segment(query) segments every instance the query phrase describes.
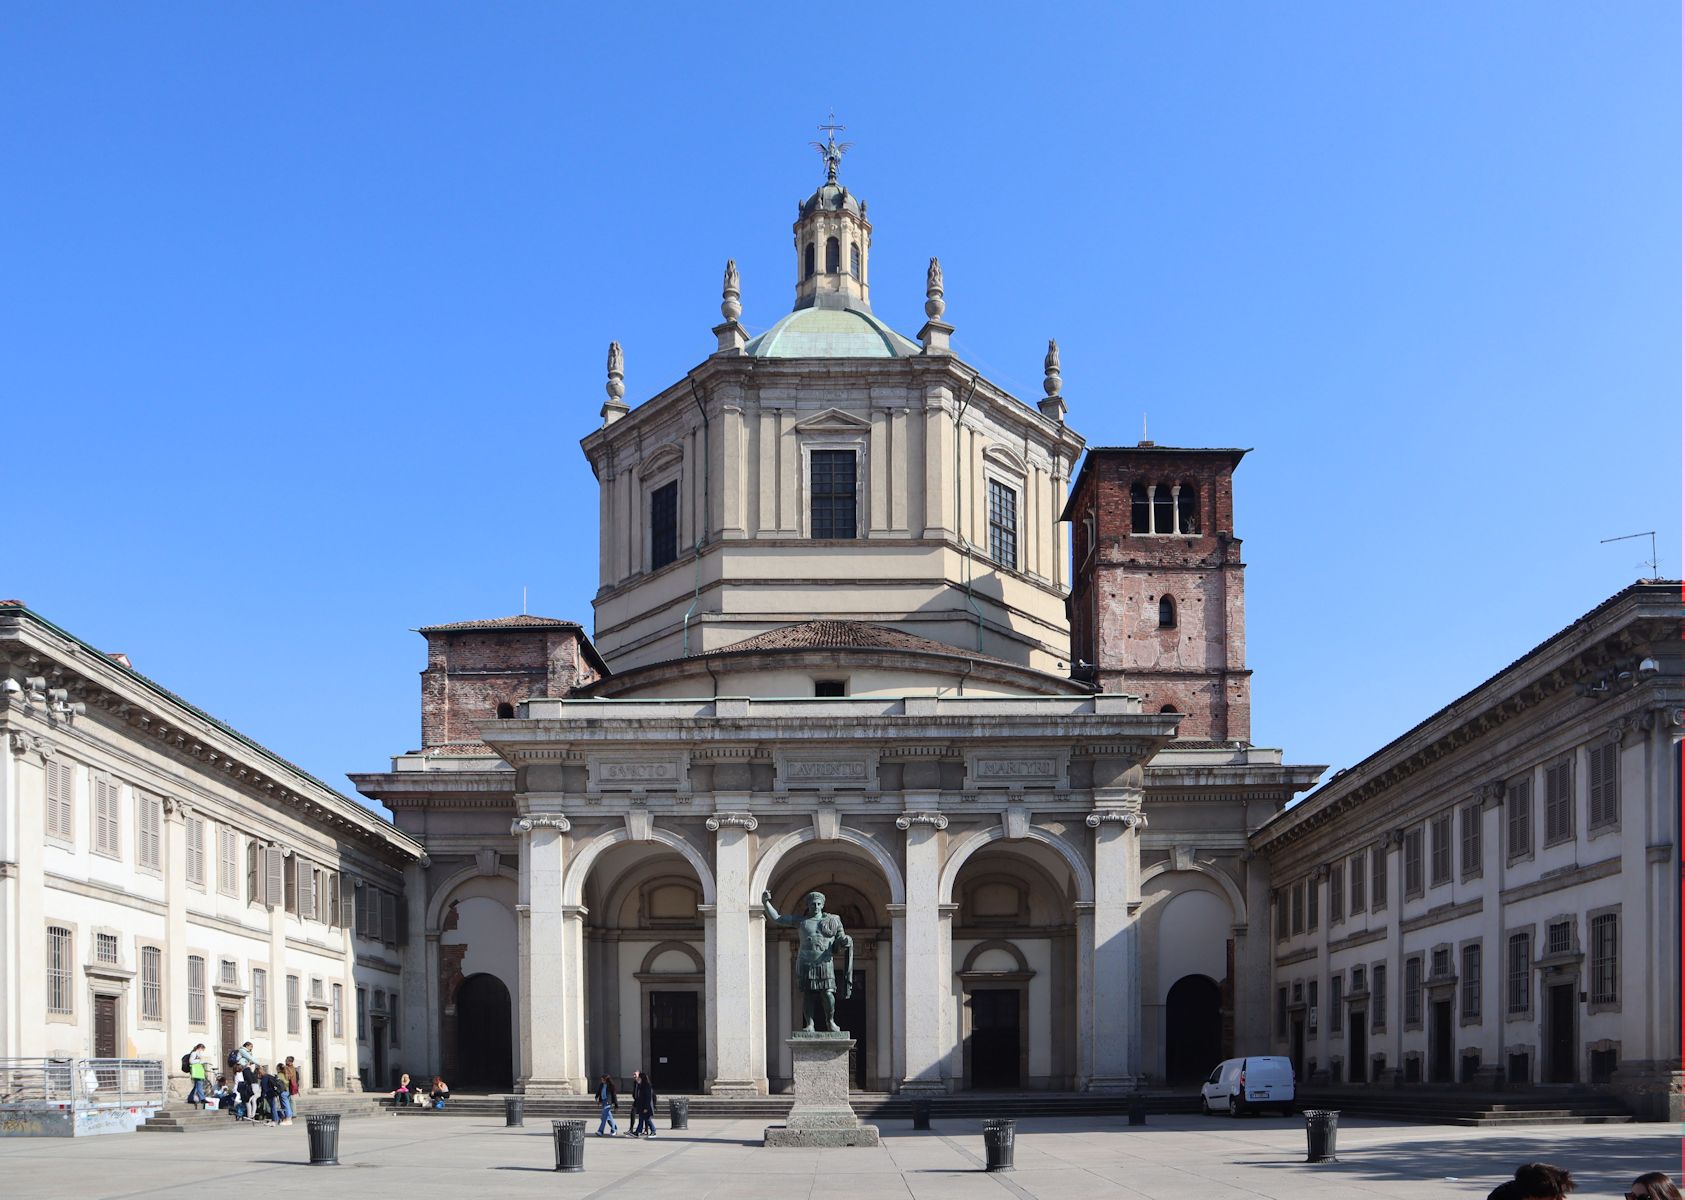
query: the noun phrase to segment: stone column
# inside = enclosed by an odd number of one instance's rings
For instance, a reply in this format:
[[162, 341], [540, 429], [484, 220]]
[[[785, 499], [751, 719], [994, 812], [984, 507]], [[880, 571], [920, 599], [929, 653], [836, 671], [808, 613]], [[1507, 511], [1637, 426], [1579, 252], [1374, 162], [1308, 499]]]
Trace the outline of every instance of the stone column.
[[428, 1063], [440, 1063], [437, 1025], [431, 1018], [437, 987], [437, 973], [430, 970], [430, 961], [436, 952], [437, 940], [427, 935], [426, 920], [430, 860], [425, 857], [405, 869], [405, 890], [403, 900], [407, 909], [408, 944], [404, 948], [401, 962], [402, 1002], [404, 1011], [393, 1014], [393, 1020], [401, 1024], [405, 1047], [413, 1046], [423, 1050]]
[[[164, 885], [166, 905], [166, 928], [163, 958], [164, 1015], [170, 1039], [182, 1036], [189, 1028], [186, 968], [188, 941], [185, 819], [193, 812], [188, 805], [172, 797], [164, 800]], [[204, 861], [208, 879], [216, 861], [217, 847], [213, 831], [207, 828]], [[185, 1096], [191, 1085], [179, 1072], [166, 1069], [172, 1095]], [[277, 1010], [273, 1002], [276, 994], [271, 973], [271, 1018]]]
[[1249, 850], [1241, 855], [1245, 870], [1246, 925], [1236, 927], [1235, 978], [1232, 990], [1234, 1001], [1234, 1056], [1271, 1054], [1270, 991], [1273, 975], [1273, 952], [1268, 865], [1264, 858]]
[[572, 1094], [589, 1094], [586, 1048], [585, 962], [584, 953], [585, 940], [584, 918], [588, 911], [580, 905], [563, 905], [561, 909], [562, 927], [560, 1031], [565, 1085], [563, 1090]]
[[[520, 1075], [516, 1090], [533, 1095], [567, 1094], [571, 1091], [566, 1048], [571, 1041], [582, 1045], [583, 1015], [577, 1000], [578, 976], [581, 966], [579, 930], [574, 929], [570, 958], [563, 901], [564, 834], [571, 826], [562, 814], [535, 814], [515, 819], [510, 832], [521, 836], [517, 913], [520, 1005]], [[569, 974], [574, 975], [575, 1000], [571, 1006], [567, 1004]]]
[[706, 828], [715, 834], [716, 901], [706, 943], [708, 1037], [711, 1047], [708, 1091], [713, 1094], [752, 1095], [766, 1091], [765, 1075], [758, 1076], [754, 1065], [757, 1031], [764, 1031], [764, 1019], [755, 1000], [755, 979], [764, 979], [764, 942], [756, 943], [754, 935], [764, 936], [764, 926], [751, 921], [750, 904], [760, 905], [760, 898], [750, 896], [752, 867], [749, 840], [759, 821], [749, 812], [719, 812], [705, 820]]
[[948, 964], [952, 952], [939, 904], [941, 863], [940, 831], [947, 827], [948, 817], [933, 810], [904, 812], [896, 821], [897, 828], [905, 831], [906, 906], [902, 926], [905, 937], [897, 936], [897, 957], [906, 943], [902, 965], [905, 1066], [899, 1090], [905, 1093], [939, 1093], [947, 1091], [940, 1072], [946, 1047], [943, 1029], [952, 989]]
[[[1503, 991], [1504, 971], [1504, 907], [1501, 897], [1505, 884], [1506, 857], [1504, 800], [1505, 788], [1502, 779], [1482, 786], [1478, 791], [1481, 814], [1482, 879], [1484, 895], [1481, 917], [1480, 1025], [1474, 1030], [1480, 1046], [1481, 1066], [1472, 1086], [1489, 1089], [1501, 1086], [1505, 1077], [1503, 1046], [1505, 1015]], [[1457, 1002], [1458, 1026], [1461, 1030], [1461, 998]], [[1462, 970], [1459, 947], [1457, 969]]]
[[1094, 902], [1079, 901], [1075, 903], [1076, 951], [1076, 1060], [1074, 1086], [1079, 1090], [1086, 1090], [1094, 1074], [1094, 995], [1095, 973], [1094, 938]]
[[1139, 903], [1139, 828], [1146, 823], [1136, 803], [1089, 812], [1084, 822], [1094, 831], [1095, 896], [1091, 936], [1093, 1005], [1090, 1029], [1092, 1071], [1086, 1082], [1086, 1091], [1130, 1090], [1138, 1086], [1141, 1067], [1141, 1021], [1139, 951], [1136, 913]]
[[[1385, 1031], [1378, 1037], [1370, 1037], [1368, 1052], [1385, 1051], [1386, 1067], [1372, 1082], [1393, 1086], [1402, 1079], [1402, 1050], [1404, 1015], [1402, 1010], [1403, 974], [1401, 917], [1405, 893], [1402, 865], [1403, 831], [1396, 829], [1386, 832], [1377, 851], [1386, 855], [1386, 885], [1387, 891], [1385, 951], [1382, 958], [1387, 968], [1383, 1000], [1387, 1022]], [[1371, 976], [1371, 991], [1376, 990]]]

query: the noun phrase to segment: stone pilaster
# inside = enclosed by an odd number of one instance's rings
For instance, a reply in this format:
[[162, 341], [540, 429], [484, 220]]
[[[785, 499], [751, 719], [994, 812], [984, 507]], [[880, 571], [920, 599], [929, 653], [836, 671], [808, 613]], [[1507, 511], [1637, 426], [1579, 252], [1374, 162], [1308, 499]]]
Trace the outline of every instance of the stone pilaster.
[[[1470, 1085], [1489, 1089], [1503, 1086], [1505, 1075], [1503, 1049], [1505, 1014], [1503, 991], [1505, 945], [1503, 892], [1506, 861], [1503, 781], [1497, 780], [1480, 787], [1482, 881], [1485, 900], [1481, 915], [1481, 1021], [1473, 1032], [1478, 1033], [1481, 1061], [1479, 1073]], [[1461, 1029], [1461, 1005], [1459, 999], [1457, 1020]], [[1460, 956], [1457, 966], [1461, 972]]]
[[1094, 830], [1095, 897], [1091, 929], [1092, 960], [1091, 991], [1095, 999], [1089, 1032], [1092, 1068], [1084, 1086], [1091, 1091], [1128, 1090], [1138, 1086], [1141, 1068], [1141, 1018], [1138, 932], [1135, 911], [1139, 903], [1139, 827], [1146, 822], [1136, 805], [1102, 808], [1088, 814], [1084, 821]]
[[767, 1091], [765, 1075], [757, 1076], [754, 1051], [757, 1034], [764, 1040], [763, 1007], [755, 1002], [756, 980], [764, 984], [765, 965], [764, 928], [751, 922], [750, 905], [760, 900], [750, 896], [752, 866], [749, 840], [759, 821], [747, 812], [719, 812], [707, 819], [705, 827], [715, 835], [716, 904], [706, 929], [707, 1009], [711, 1044], [709, 1090], [710, 1094], [751, 1095]]
[[[534, 1095], [568, 1094], [571, 1090], [566, 1048], [577, 1032], [581, 1053], [583, 1013], [578, 1000], [578, 976], [582, 967], [579, 931], [574, 929], [571, 961], [566, 943], [567, 924], [563, 902], [564, 834], [571, 825], [559, 813], [521, 817], [513, 823], [511, 832], [521, 835], [517, 915], [520, 986], [520, 1076], [517, 1090]], [[573, 1005], [568, 1005], [568, 975], [572, 973]]]
[[905, 832], [906, 904], [902, 930], [897, 932], [897, 954], [905, 943], [905, 957], [902, 971], [905, 1065], [899, 1091], [910, 1093], [937, 1093], [947, 1091], [940, 1071], [947, 1043], [943, 1027], [952, 989], [948, 965], [952, 953], [940, 907], [941, 833], [949, 821], [933, 808], [925, 811], [908, 811], [896, 819], [896, 826]]
[[[163, 956], [165, 1016], [168, 1030], [189, 1032], [186, 962], [189, 942], [187, 925], [186, 820], [192, 810], [179, 800], [167, 798], [164, 805], [164, 885], [166, 908], [166, 950]], [[165, 1071], [173, 1094], [185, 1097], [191, 1085], [179, 1071]], [[217, 850], [208, 830], [204, 869], [209, 879]], [[271, 1013], [275, 1012], [274, 998], [278, 994], [272, 982], [271, 993]], [[192, 1048], [195, 1036], [184, 1049]]]

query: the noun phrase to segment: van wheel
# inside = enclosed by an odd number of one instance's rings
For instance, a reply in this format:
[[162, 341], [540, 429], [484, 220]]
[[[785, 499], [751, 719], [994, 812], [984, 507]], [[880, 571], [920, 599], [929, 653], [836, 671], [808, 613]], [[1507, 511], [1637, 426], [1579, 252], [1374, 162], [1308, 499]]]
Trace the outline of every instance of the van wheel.
[[1208, 1117], [1214, 1115], [1208, 1098], [1202, 1094], [1200, 1100], [1200, 1106], [1201, 1114]]
[[1244, 1103], [1241, 1098], [1237, 1096], [1230, 1097], [1229, 1108], [1229, 1115], [1233, 1118], [1239, 1118], [1245, 1115], [1245, 1110]]

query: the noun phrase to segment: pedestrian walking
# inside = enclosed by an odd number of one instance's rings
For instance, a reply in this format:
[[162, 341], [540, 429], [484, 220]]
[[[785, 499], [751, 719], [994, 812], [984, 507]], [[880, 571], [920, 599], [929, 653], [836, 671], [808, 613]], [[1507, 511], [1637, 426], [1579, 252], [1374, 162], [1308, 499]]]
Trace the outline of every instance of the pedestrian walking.
[[205, 1088], [207, 1075], [206, 1064], [206, 1046], [199, 1042], [185, 1058], [184, 1063], [192, 1082], [186, 1101], [190, 1105], [197, 1105], [203, 1110], [206, 1106]]
[[633, 1126], [631, 1131], [633, 1136], [650, 1137], [656, 1136], [653, 1121], [653, 1115], [656, 1102], [656, 1094], [649, 1076], [641, 1071], [634, 1072], [633, 1107]]
[[606, 1136], [618, 1136], [618, 1126], [614, 1117], [614, 1112], [618, 1099], [611, 1077], [603, 1073], [595, 1096], [601, 1108], [601, 1118], [596, 1136], [605, 1136], [605, 1125], [607, 1129]]
[[1657, 1171], [1647, 1173], [1638, 1177], [1626, 1193], [1626, 1200], [1682, 1200], [1681, 1190], [1666, 1173]]

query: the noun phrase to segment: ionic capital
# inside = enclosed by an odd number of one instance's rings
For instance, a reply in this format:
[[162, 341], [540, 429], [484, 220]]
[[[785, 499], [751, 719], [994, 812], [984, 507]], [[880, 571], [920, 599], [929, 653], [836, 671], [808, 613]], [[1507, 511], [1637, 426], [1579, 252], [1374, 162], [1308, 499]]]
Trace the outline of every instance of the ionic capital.
[[1103, 823], [1121, 823], [1126, 830], [1146, 827], [1148, 822], [1144, 813], [1133, 809], [1108, 808], [1093, 811], [1087, 814], [1084, 819], [1087, 826], [1092, 829], [1099, 829]]
[[751, 813], [734, 811], [714, 813], [705, 820], [705, 828], [710, 832], [717, 832], [723, 828], [736, 828], [752, 832], [758, 828], [758, 818]]
[[531, 814], [516, 818], [512, 821], [510, 831], [511, 835], [522, 834], [529, 834], [539, 829], [552, 829], [558, 832], [568, 832], [571, 828], [571, 822], [563, 814]]
[[930, 811], [913, 811], [904, 813], [895, 820], [896, 828], [903, 831], [909, 830], [913, 825], [927, 825], [936, 830], [945, 830], [949, 823], [948, 817], [940, 812]]

